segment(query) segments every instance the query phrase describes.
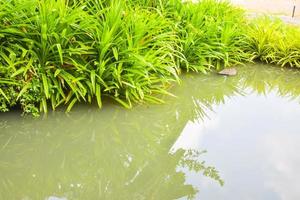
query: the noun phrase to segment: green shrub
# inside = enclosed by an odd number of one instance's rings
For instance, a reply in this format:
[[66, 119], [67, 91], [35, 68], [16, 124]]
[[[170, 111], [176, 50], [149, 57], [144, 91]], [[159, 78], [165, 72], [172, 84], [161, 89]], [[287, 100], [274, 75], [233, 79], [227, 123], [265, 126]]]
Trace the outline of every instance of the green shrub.
[[219, 69], [244, 62], [248, 62], [251, 56], [246, 52], [244, 52], [242, 48], [245, 44], [245, 32], [246, 18], [243, 10], [233, 7], [227, 2], [221, 2], [213, 0], [204, 0], [197, 3], [186, 2], [176, 6], [176, 12], [175, 23], [178, 24], [178, 30], [182, 43], [183, 53], [187, 60], [187, 64], [183, 63], [182, 67], [193, 70], [205, 72], [206, 70], [213, 69]]
[[97, 74], [99, 87], [104, 87], [103, 95], [108, 95], [127, 107], [131, 107], [131, 102], [138, 102], [144, 100], [156, 102], [160, 100], [152, 95], [157, 94], [166, 93], [165, 85], [173, 81], [178, 81], [178, 74], [179, 68], [176, 62], [179, 59], [185, 59], [180, 56], [177, 34], [171, 29], [173, 23], [158, 13], [137, 7], [133, 8], [128, 8], [122, 3], [117, 1], [113, 2], [103, 10], [102, 8], [93, 10], [93, 16], [99, 16], [96, 25], [96, 29], [92, 34], [94, 42], [93, 46], [97, 52], [90, 61], [92, 62], [93, 73]]
[[284, 23], [279, 19], [273, 19], [269, 17], [259, 17], [251, 22], [247, 29], [247, 45], [245, 45], [247, 51], [255, 56], [255, 58], [259, 60], [267, 63], [271, 63], [282, 66], [296, 67], [300, 68], [300, 27]]
[[[95, 98], [101, 108], [101, 99], [103, 95], [107, 95], [127, 107], [131, 107], [131, 102], [147, 101], [156, 102], [160, 100], [152, 95], [166, 93], [165, 85], [173, 81], [178, 81], [178, 72], [179, 68], [176, 62], [180, 55], [177, 44], [178, 37], [172, 29], [171, 22], [158, 13], [139, 8], [129, 9], [120, 1], [112, 1], [108, 3], [97, 1], [90, 1], [84, 6], [73, 2], [74, 6], [69, 6], [69, 2], [65, 0], [51, 1], [53, 0], [35, 1], [14, 0], [1, 4], [1, 21], [4, 22], [1, 28], [1, 51], [0, 58], [3, 87], [6, 87], [8, 81], [16, 85], [13, 89], [17, 94], [15, 99], [22, 107], [25, 112], [36, 112], [37, 108], [41, 111], [47, 112], [49, 102], [53, 109], [62, 104], [68, 105], [67, 112], [77, 101], [84, 101], [91, 102]], [[2, 88], [2, 105], [7, 108], [6, 103], [9, 102]]]

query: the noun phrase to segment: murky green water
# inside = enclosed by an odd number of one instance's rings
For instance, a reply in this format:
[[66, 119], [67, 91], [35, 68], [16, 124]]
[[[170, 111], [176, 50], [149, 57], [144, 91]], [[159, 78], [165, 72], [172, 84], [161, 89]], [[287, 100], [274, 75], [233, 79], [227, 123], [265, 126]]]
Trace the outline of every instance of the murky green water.
[[291, 200], [300, 199], [299, 183], [300, 151], [300, 71], [282, 70], [278, 68], [259, 66], [240, 67], [238, 76], [229, 78], [213, 75], [208, 76], [188, 74], [183, 76], [182, 85], [171, 89], [179, 98], [167, 98], [165, 105], [140, 105], [131, 110], [126, 110], [114, 105], [107, 105], [101, 110], [88, 106], [77, 107], [71, 114], [67, 115], [62, 112], [51, 113], [46, 117], [38, 119], [23, 118], [17, 113], [0, 114], [0, 200], [27, 200], [31, 199], [64, 200], [81, 199], [85, 200], [108, 199], [123, 199], [127, 200], [144, 199], [160, 200], [177, 199], [197, 199], [209, 200], [220, 199]]

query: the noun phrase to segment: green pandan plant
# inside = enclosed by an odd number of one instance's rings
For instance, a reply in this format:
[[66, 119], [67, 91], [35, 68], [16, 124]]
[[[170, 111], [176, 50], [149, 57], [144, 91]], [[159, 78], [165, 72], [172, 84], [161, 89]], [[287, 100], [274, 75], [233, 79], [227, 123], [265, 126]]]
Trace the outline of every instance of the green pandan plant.
[[261, 61], [278, 65], [284, 67], [284, 66], [295, 67], [300, 68], [300, 27], [282, 22], [280, 19], [263, 16], [265, 17], [260, 17], [252, 21], [247, 28], [247, 41], [246, 50], [255, 55], [255, 58]]

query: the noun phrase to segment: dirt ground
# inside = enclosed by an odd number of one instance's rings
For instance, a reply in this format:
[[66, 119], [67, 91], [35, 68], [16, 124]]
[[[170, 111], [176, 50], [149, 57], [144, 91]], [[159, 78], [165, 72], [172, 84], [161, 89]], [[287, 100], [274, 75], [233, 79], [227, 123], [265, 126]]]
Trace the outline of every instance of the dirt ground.
[[255, 12], [262, 13], [272, 14], [284, 16], [292, 16], [293, 9], [294, 5], [296, 5], [296, 9], [295, 16], [300, 19], [300, 0], [231, 0], [231, 2], [237, 5], [239, 5], [245, 8], [251, 12]]

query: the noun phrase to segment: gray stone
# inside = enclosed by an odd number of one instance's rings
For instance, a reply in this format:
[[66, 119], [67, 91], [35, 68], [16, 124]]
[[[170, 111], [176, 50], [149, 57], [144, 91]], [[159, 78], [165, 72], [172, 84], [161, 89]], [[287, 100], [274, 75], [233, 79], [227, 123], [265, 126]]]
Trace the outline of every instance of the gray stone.
[[237, 75], [237, 70], [234, 68], [227, 68], [225, 69], [221, 70], [223, 71], [218, 72], [218, 74], [223, 75], [229, 76], [233, 76]]

